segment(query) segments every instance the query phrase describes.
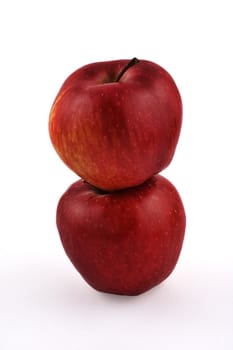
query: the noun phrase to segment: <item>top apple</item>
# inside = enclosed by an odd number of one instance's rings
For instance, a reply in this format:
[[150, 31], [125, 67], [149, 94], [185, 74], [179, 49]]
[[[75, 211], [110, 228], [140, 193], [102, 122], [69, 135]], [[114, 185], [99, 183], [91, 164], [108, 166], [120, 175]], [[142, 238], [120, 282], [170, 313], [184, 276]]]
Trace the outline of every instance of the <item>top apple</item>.
[[51, 109], [49, 121], [49, 131], [52, 142], [57, 152], [66, 165], [86, 181], [98, 188], [107, 191], [122, 189], [138, 185], [142, 183], [154, 174], [158, 173], [169, 165], [173, 157], [179, 136], [182, 122], [182, 102], [177, 86], [169, 73], [160, 66], [151, 61], [134, 59], [130, 60], [119, 60], [89, 64], [77, 70], [69, 76], [60, 89]]

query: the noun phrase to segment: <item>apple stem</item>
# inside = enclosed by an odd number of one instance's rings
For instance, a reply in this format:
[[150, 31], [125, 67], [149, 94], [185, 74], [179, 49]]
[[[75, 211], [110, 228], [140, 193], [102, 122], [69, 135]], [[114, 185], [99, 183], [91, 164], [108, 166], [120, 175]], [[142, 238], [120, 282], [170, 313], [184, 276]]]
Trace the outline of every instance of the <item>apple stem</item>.
[[122, 70], [119, 74], [116, 80], [115, 81], [115, 82], [119, 82], [119, 81], [125, 72], [131, 67], [140, 62], [140, 61], [135, 57], [128, 62], [128, 63]]

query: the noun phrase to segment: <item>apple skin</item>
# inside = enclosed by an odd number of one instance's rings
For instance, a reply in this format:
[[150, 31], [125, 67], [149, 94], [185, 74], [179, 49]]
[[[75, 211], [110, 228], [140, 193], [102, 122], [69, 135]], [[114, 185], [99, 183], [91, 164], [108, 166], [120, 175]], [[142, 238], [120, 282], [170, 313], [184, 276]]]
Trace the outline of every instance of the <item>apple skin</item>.
[[89, 285], [99, 291], [124, 295], [138, 295], [152, 288], [164, 280], [171, 274], [178, 260], [181, 250], [184, 237], [186, 220], [184, 208], [179, 194], [173, 185], [165, 178], [160, 175], [155, 175], [144, 183], [136, 187], [109, 193], [105, 193], [81, 180], [76, 182], [68, 188], [59, 201], [57, 209], [57, 226], [64, 249], [72, 263]]
[[140, 60], [126, 71], [118, 82], [116, 80], [123, 68], [128, 64], [130, 60], [117, 60], [113, 61], [92, 63], [79, 69], [69, 76], [60, 89], [51, 109], [49, 120], [49, 131], [52, 144], [60, 157], [66, 165], [87, 182], [102, 190], [111, 191], [136, 186], [142, 183], [154, 174], [158, 173], [168, 166], [173, 157], [180, 133], [182, 121], [182, 103], [179, 91], [172, 77], [160, 66], [150, 61]]

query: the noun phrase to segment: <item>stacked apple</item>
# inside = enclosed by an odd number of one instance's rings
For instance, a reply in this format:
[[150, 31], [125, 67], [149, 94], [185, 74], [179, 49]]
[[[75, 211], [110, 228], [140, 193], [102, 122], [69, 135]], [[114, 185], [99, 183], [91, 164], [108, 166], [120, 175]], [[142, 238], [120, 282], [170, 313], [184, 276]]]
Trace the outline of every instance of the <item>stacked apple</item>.
[[185, 211], [179, 194], [173, 185], [158, 173], [167, 167], [173, 158], [180, 132], [182, 121], [182, 101], [176, 85], [170, 74], [160, 66], [152, 62], [135, 58], [131, 60], [119, 60], [89, 64], [79, 69], [69, 76], [60, 89], [51, 109], [49, 121], [49, 132], [54, 148], [66, 165], [82, 178], [69, 187], [60, 199], [57, 209], [57, 226], [64, 249], [73, 264], [87, 282], [97, 290], [110, 293], [129, 295], [136, 295], [144, 292], [158, 284], [168, 277], [175, 267], [181, 251], [185, 230]]

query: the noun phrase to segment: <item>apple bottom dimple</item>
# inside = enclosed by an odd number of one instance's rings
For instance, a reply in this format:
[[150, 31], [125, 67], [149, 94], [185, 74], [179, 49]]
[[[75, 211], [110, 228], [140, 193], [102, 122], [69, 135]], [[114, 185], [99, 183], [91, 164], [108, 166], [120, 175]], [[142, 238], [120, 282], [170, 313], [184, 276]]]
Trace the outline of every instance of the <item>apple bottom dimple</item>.
[[132, 189], [118, 191], [114, 193], [100, 194], [81, 180], [72, 185], [60, 199], [57, 211], [57, 224], [63, 246], [68, 256], [76, 268], [87, 282], [96, 289], [104, 292], [127, 295], [136, 295], [146, 291], [163, 281], [173, 270], [178, 259], [182, 245], [185, 227], [185, 216], [183, 206], [180, 198], [174, 187], [164, 178], [160, 176], [154, 176], [145, 183]]

